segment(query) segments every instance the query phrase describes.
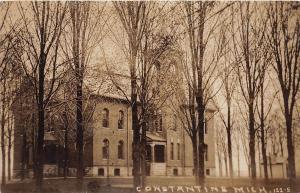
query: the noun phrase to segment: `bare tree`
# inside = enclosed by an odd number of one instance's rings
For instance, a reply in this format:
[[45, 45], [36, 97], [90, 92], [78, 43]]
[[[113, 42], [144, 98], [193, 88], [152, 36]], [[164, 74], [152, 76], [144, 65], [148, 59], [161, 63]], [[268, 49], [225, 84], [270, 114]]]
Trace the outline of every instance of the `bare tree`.
[[[256, 104], [257, 112], [259, 120], [258, 127], [259, 127], [259, 131], [257, 134], [260, 141], [261, 149], [260, 154], [262, 154], [264, 175], [265, 179], [268, 179], [268, 175], [267, 152], [267, 143], [268, 137], [267, 133], [268, 131], [268, 125], [266, 122], [271, 111], [274, 101], [276, 98], [278, 92], [274, 91], [274, 93], [271, 93], [273, 88], [269, 89], [270, 87], [268, 80], [268, 77], [265, 76], [268, 75], [269, 69], [268, 67], [271, 60], [269, 52], [264, 58], [264, 62], [267, 66], [265, 72], [261, 73], [260, 80], [260, 97], [257, 97], [257, 102]], [[270, 97], [266, 97], [269, 95]], [[268, 49], [267, 46], [266, 49]], [[268, 94], [267, 96], [266, 93]], [[260, 103], [260, 108], [259, 106]]]
[[233, 177], [232, 150], [232, 136], [233, 124], [233, 120], [232, 103], [233, 97], [236, 86], [236, 78], [234, 74], [234, 70], [232, 65], [228, 64], [229, 63], [228, 59], [225, 58], [224, 64], [224, 68], [220, 70], [224, 71], [223, 72], [221, 76], [221, 79], [223, 87], [227, 111], [226, 113], [227, 117], [225, 118], [224, 114], [220, 111], [219, 111], [222, 122], [226, 129], [227, 137], [227, 147], [228, 151], [229, 167], [229, 171], [230, 177]]
[[[189, 109], [194, 107], [194, 110], [190, 110], [191, 120], [196, 119], [191, 125], [192, 130], [191, 135], [198, 135], [197, 144], [197, 152], [198, 158], [193, 159], [197, 159], [198, 165], [194, 164], [196, 176], [200, 178], [197, 180], [200, 184], [205, 176], [204, 171], [204, 156], [205, 152], [204, 135], [205, 111], [208, 104], [219, 90], [218, 88], [213, 88], [214, 84], [217, 79], [215, 78], [217, 66], [222, 54], [221, 50], [223, 49], [224, 41], [223, 37], [215, 38], [215, 47], [210, 50], [212, 54], [209, 58], [205, 53], [208, 49], [208, 44], [213, 38], [215, 32], [222, 20], [221, 18], [222, 12], [228, 6], [227, 4], [222, 8], [216, 11], [213, 9], [215, 4], [212, 2], [185, 2], [184, 5], [185, 17], [184, 15], [185, 23], [185, 28], [187, 35], [189, 47], [189, 54], [187, 58], [187, 65], [185, 68], [185, 72], [186, 86], [188, 87]], [[209, 18], [212, 23], [210, 26], [206, 26]]]
[[[84, 174], [84, 160], [83, 156], [84, 136], [84, 128], [83, 105], [83, 83], [86, 73], [89, 62], [90, 56], [94, 48], [99, 42], [102, 38], [101, 29], [100, 27], [104, 6], [100, 5], [96, 5], [92, 3], [88, 2], [69, 2], [70, 21], [71, 19], [70, 29], [72, 36], [71, 41], [72, 39], [71, 48], [72, 52], [71, 56], [67, 56], [72, 62], [72, 69], [74, 69], [75, 78], [76, 96], [76, 123], [77, 131], [76, 144], [78, 153], [77, 160], [78, 158], [77, 171], [77, 178], [82, 186], [82, 182]], [[68, 54], [67, 50], [64, 52]], [[67, 42], [64, 43], [67, 45]]]
[[300, 70], [299, 63], [300, 43], [299, 10], [299, 3], [294, 2], [292, 3], [276, 2], [268, 6], [267, 10], [269, 22], [268, 23], [268, 38], [273, 56], [275, 63], [274, 61], [273, 67], [276, 73], [278, 81], [280, 85], [284, 110], [284, 114], [286, 127], [287, 141], [289, 178], [292, 179], [296, 178], [294, 143], [293, 138], [293, 118], [297, 96], [299, 92], [300, 84]]
[[6, 116], [7, 107], [6, 109], [7, 89], [7, 81], [5, 77], [2, 83], [3, 88], [2, 91], [1, 96], [2, 94], [1, 107], [1, 142], [2, 160], [2, 184], [6, 185], [6, 151], [5, 132]]
[[6, 59], [7, 61], [7, 55], [9, 51], [11, 46], [7, 40], [7, 35], [4, 30], [7, 17], [9, 9], [9, 3], [4, 3], [6, 4], [2, 5], [0, 9], [1, 13], [0, 18], [1, 16], [0, 31], [0, 52], [1, 56], [0, 71], [1, 74], [0, 79], [2, 85], [2, 89], [0, 89], [1, 95], [1, 133], [0, 131], [1, 138], [1, 142], [0, 147], [1, 145], [1, 150], [2, 160], [1, 158], [2, 166], [2, 176], [1, 183], [5, 185], [6, 183], [6, 167], [5, 136], [5, 119], [6, 103], [7, 81], [7, 74], [6, 70], [7, 66]]
[[[123, 27], [128, 37], [128, 59], [131, 83], [131, 89], [130, 100], [132, 111], [132, 124], [134, 133], [133, 136], [133, 165], [134, 187], [145, 183], [145, 161], [141, 162], [141, 160], [145, 160], [145, 151], [141, 150], [146, 146], [146, 135], [147, 115], [149, 115], [151, 106], [153, 106], [150, 101], [160, 95], [157, 93], [153, 93], [149, 90], [153, 85], [154, 78], [153, 77], [160, 74], [160, 67], [159, 58], [166, 50], [170, 44], [170, 36], [161, 37], [158, 42], [156, 37], [158, 23], [156, 23], [160, 10], [155, 2], [115, 2], [114, 6], [121, 21]], [[142, 113], [139, 117], [138, 110], [138, 97], [141, 102]], [[139, 129], [142, 129], [142, 134], [140, 135]], [[140, 84], [138, 83], [138, 79], [140, 80]], [[156, 46], [155, 48], [155, 43], [156, 40]]]
[[[36, 142], [34, 154], [35, 158], [35, 164], [34, 168], [36, 180], [36, 185], [37, 191], [41, 190], [43, 182], [43, 171], [44, 139], [45, 117], [45, 110], [54, 93], [56, 92], [60, 85], [58, 80], [63, 75], [59, 73], [59, 71], [61, 64], [58, 56], [59, 48], [59, 43], [62, 31], [64, 26], [63, 23], [66, 11], [65, 4], [60, 2], [31, 2], [29, 5], [25, 3], [20, 3], [18, 7], [20, 16], [22, 29], [19, 32], [16, 28], [16, 33], [20, 38], [24, 44], [24, 50], [26, 57], [19, 56], [23, 59], [22, 66], [24, 71], [33, 86], [35, 95], [36, 103], [38, 111], [38, 127], [36, 135]], [[31, 13], [26, 12], [23, 5], [28, 6]]]
[[[256, 131], [255, 126], [255, 99], [257, 98], [260, 87], [260, 83], [259, 79], [265, 71], [266, 66], [264, 62], [264, 58], [267, 52], [264, 45], [265, 40], [265, 36], [264, 32], [265, 26], [264, 22], [259, 18], [263, 17], [258, 12], [258, 7], [256, 3], [244, 2], [246, 3], [239, 3], [237, 7], [238, 21], [234, 16], [232, 22], [232, 28], [233, 51], [235, 59], [235, 69], [237, 74], [241, 92], [245, 101], [247, 105], [248, 112], [249, 146], [249, 153], [251, 169], [251, 177], [256, 179], [256, 171], [255, 148], [255, 135]], [[237, 23], [237, 27], [233, 25]]]
[[123, 26], [124, 27], [128, 37], [129, 49], [129, 64], [131, 84], [131, 98], [132, 116], [133, 138], [133, 165], [134, 187], [138, 186], [140, 183], [140, 153], [139, 148], [140, 142], [140, 138], [138, 122], [138, 109], [137, 102], [138, 104], [137, 93], [137, 68], [138, 54], [145, 31], [147, 26], [146, 25], [148, 21], [149, 17], [149, 13], [148, 6], [145, 2], [115, 2], [114, 5], [116, 9]]
[[[137, 123], [138, 128], [135, 128], [133, 123], [133, 129], [141, 130], [141, 133], [137, 132], [134, 136], [139, 134], [139, 137], [134, 137], [133, 142], [133, 152], [135, 185], [140, 184], [143, 186], [146, 184], [146, 131], [151, 129], [151, 124], [157, 130], [162, 127], [162, 110], [168, 98], [174, 93], [176, 85], [176, 79], [174, 75], [174, 69], [176, 65], [174, 61], [176, 57], [171, 54], [177, 53], [174, 43], [176, 36], [174, 29], [171, 24], [165, 22], [168, 14], [166, 3], [148, 3], [143, 2], [142, 4], [135, 3], [129, 4], [120, 3], [114, 4], [122, 24], [128, 37], [129, 45], [129, 49], [122, 48], [126, 50], [125, 56], [129, 53], [130, 78], [132, 84], [133, 74], [137, 80], [135, 83], [137, 100], [139, 100], [139, 110], [135, 116], [133, 105], [132, 92], [130, 101], [126, 92], [118, 82], [113, 72], [109, 72], [109, 75], [114, 84], [125, 96], [132, 107], [133, 117], [137, 116]], [[130, 25], [130, 23], [124, 23], [124, 19], [129, 21], [133, 19], [139, 23], [136, 29], [123, 25]], [[144, 11], [144, 15], [129, 15], [134, 10]], [[133, 56], [131, 53], [133, 49], [136, 49], [137, 54], [133, 65]], [[137, 30], [138, 36], [128, 35], [128, 31], [132, 32]], [[135, 143], [141, 144], [135, 148]], [[133, 88], [131, 83], [131, 93]], [[139, 38], [133, 41], [133, 38]], [[138, 160], [139, 163], [134, 163]], [[137, 49], [133, 47], [138, 46]], [[138, 138], [137, 142], [134, 141]], [[137, 158], [134, 156], [140, 156]]]

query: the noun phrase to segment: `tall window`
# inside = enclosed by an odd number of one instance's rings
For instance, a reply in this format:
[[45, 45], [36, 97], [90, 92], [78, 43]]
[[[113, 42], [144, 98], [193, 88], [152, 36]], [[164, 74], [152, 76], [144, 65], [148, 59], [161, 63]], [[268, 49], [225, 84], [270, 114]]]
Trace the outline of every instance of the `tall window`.
[[102, 112], [102, 126], [105, 127], [109, 127], [109, 110], [105, 108], [104, 108]]
[[205, 161], [208, 161], [208, 148], [207, 144], [204, 144], [204, 153]]
[[118, 146], [118, 159], [124, 159], [124, 142], [123, 141], [119, 141]]
[[155, 124], [156, 128], [156, 129], [158, 132], [162, 131], [163, 124], [162, 121], [162, 115], [163, 114], [159, 113], [156, 118]]
[[118, 129], [123, 129], [124, 125], [124, 113], [121, 109], [119, 112], [118, 123]]
[[109, 140], [108, 139], [104, 139], [103, 141], [102, 152], [102, 158], [104, 159], [108, 159], [109, 157]]
[[171, 143], [171, 147], [170, 152], [171, 160], [174, 160], [174, 143]]
[[175, 113], [173, 116], [173, 130], [176, 131], [177, 129], [177, 116]]
[[181, 144], [177, 143], [177, 159], [180, 160], [180, 145]]

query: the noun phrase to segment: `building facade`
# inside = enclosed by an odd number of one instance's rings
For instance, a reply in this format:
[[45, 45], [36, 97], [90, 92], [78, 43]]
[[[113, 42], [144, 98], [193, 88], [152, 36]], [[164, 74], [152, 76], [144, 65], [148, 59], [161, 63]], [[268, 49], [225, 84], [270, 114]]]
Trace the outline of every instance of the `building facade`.
[[[84, 144], [84, 163], [86, 170], [86, 175], [91, 176], [132, 176], [132, 142], [133, 132], [131, 122], [131, 111], [130, 104], [125, 100], [112, 97], [97, 96], [93, 97], [95, 106], [92, 118], [88, 127], [90, 137]], [[169, 108], [163, 108], [160, 113], [160, 121], [150, 125], [146, 135], [147, 137], [146, 157], [147, 163], [147, 175], [156, 176], [189, 176], [193, 175], [193, 157], [191, 140], [181, 125], [177, 115]], [[66, 159], [68, 163], [68, 175], [76, 175], [76, 153], [75, 142], [68, 140], [68, 159], [64, 155], [64, 146], [63, 138], [65, 131], [62, 125], [50, 119], [46, 119], [45, 138], [44, 172], [45, 176], [58, 176], [63, 174], [63, 168]], [[27, 105], [28, 111], [15, 108], [15, 119], [14, 162], [14, 170], [15, 176], [19, 177], [22, 170], [28, 176], [32, 176], [32, 170], [34, 161], [33, 152], [33, 132], [36, 125], [33, 120], [35, 115], [34, 111]], [[205, 116], [210, 117], [205, 124], [205, 136], [206, 150], [205, 159], [206, 175], [211, 176], [215, 175], [215, 155], [213, 117], [213, 110], [207, 110]]]
[[[93, 133], [93, 162], [89, 174], [95, 176], [132, 176], [132, 140], [133, 132], [131, 122], [131, 109], [129, 104], [124, 100], [99, 97], [95, 110], [92, 127]], [[183, 128], [176, 114], [169, 108], [163, 108], [161, 111], [161, 118], [159, 123], [150, 125], [146, 135], [147, 137], [146, 155], [147, 165], [147, 175], [185, 176], [189, 176], [193, 175], [193, 159], [192, 144], [190, 139], [186, 132]], [[213, 114], [213, 110], [206, 110], [205, 137], [206, 151], [205, 156], [205, 170], [207, 176], [215, 176], [215, 155]]]

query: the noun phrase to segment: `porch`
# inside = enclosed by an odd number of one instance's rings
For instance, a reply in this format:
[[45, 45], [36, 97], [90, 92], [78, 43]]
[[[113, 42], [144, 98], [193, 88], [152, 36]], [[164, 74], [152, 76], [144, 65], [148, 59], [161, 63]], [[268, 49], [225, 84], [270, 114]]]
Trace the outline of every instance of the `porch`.
[[147, 133], [147, 144], [146, 148], [147, 174], [149, 176], [161, 176], [166, 175], [166, 161], [165, 163], [166, 157], [166, 139], [165, 139], [160, 136], [149, 133]]

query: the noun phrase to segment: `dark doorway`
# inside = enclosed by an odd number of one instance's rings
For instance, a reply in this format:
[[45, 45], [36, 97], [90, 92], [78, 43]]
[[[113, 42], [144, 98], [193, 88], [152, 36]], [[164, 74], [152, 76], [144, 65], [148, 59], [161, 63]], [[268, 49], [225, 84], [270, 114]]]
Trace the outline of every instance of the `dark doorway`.
[[55, 144], [47, 144], [46, 146], [45, 144], [44, 151], [44, 163], [47, 164], [56, 164], [57, 162], [57, 148]]
[[166, 162], [165, 161], [164, 154], [165, 146], [163, 145], [156, 145], [154, 146], [155, 162], [160, 163]]
[[98, 171], [98, 176], [104, 176], [104, 169], [103, 168], [99, 168]]

